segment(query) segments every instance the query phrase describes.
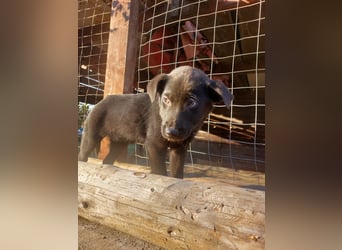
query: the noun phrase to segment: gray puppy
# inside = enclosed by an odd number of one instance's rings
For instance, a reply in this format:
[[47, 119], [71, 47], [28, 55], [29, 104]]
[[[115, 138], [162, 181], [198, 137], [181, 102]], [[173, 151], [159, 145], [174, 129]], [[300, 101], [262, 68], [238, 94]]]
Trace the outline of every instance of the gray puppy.
[[148, 83], [147, 93], [137, 94], [109, 95], [96, 105], [90, 113], [85, 122], [84, 132], [82, 138], [79, 156], [79, 161], [87, 161], [89, 155], [94, 148], [98, 147], [102, 138], [108, 136], [111, 141], [109, 155], [104, 159], [103, 164], [113, 164], [122, 151], [127, 149], [127, 144], [137, 142], [144, 143], [147, 152], [152, 174], [167, 175], [165, 159], [168, 149], [171, 149], [169, 154], [171, 177], [183, 178], [184, 162], [188, 145], [202, 125], [207, 116], [211, 112], [214, 103], [223, 101], [226, 106], [230, 106], [233, 96], [222, 82], [210, 80], [206, 74], [198, 69], [187, 66], [183, 66], [175, 69], [168, 74], [159, 74]]

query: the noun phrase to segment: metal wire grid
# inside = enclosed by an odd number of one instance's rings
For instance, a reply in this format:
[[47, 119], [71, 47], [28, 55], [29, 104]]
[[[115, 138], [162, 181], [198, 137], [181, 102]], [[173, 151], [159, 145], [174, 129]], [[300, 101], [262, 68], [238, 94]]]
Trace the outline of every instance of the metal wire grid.
[[[206, 135], [212, 134], [217, 126], [226, 127], [226, 133], [220, 133], [218, 141], [213, 142], [208, 136], [205, 150], [194, 143], [189, 147], [187, 164], [193, 166], [194, 162], [217, 165], [221, 165], [235, 169], [248, 169], [256, 171], [264, 171], [265, 143], [264, 139], [265, 121], [264, 114], [265, 104], [264, 95], [265, 83], [264, 74], [265, 70], [264, 61], [265, 50], [264, 45], [264, 23], [265, 17], [263, 12], [265, 1], [257, 1], [251, 4], [242, 6], [237, 2], [236, 6], [227, 10], [218, 9], [219, 1], [216, 1], [215, 11], [203, 13], [201, 12], [201, 4], [207, 1], [189, 1], [181, 0], [176, 7], [161, 1], [146, 1], [142, 23], [139, 55], [138, 62], [138, 89], [144, 89], [148, 81], [152, 79], [154, 75], [151, 71], [163, 72], [166, 65], [174, 68], [184, 63], [195, 66], [201, 61], [209, 63], [209, 70], [207, 74], [212, 78], [229, 77], [229, 88], [236, 98], [228, 112], [223, 105], [216, 105], [213, 113], [209, 115], [206, 124]], [[177, 54], [188, 45], [181, 44], [180, 36], [188, 33], [180, 26], [189, 20], [196, 26], [197, 30], [192, 48], [196, 50], [199, 45], [197, 39], [198, 32], [211, 35], [206, 37], [209, 41], [205, 44], [210, 47], [215, 58], [191, 58], [181, 62], [177, 61]], [[150, 52], [152, 42], [158, 42], [161, 38], [153, 38], [153, 33], [162, 28], [162, 35], [161, 51]], [[165, 53], [175, 53], [175, 61], [166, 63], [162, 60]], [[232, 31], [230, 38], [223, 39], [216, 35], [224, 29]], [[158, 66], [149, 64], [151, 57], [161, 55], [161, 62]], [[241, 75], [248, 81], [247, 75], [254, 76], [253, 84], [241, 84]], [[244, 130], [250, 133], [249, 139], [234, 135], [239, 130]], [[146, 154], [136, 146], [135, 150], [137, 158], [146, 159]], [[243, 91], [251, 93], [248, 100], [239, 100], [239, 94]], [[165, 44], [168, 39], [173, 39], [177, 45], [173, 48], [165, 48]], [[231, 45], [232, 49], [225, 54], [215, 48]], [[183, 18], [183, 10], [187, 7], [192, 7], [193, 13]], [[177, 11], [179, 19], [168, 21], [168, 17]], [[217, 62], [227, 62], [219, 70], [215, 70]], [[206, 25], [201, 22], [202, 18], [211, 20], [212, 25]], [[238, 119], [240, 113], [248, 113], [248, 119]], [[241, 50], [241, 43], [256, 44]], [[249, 64], [244, 67], [239, 67], [241, 61], [248, 60]], [[149, 47], [149, 53], [143, 53], [144, 45]], [[164, 32], [171, 26], [176, 32]], [[145, 14], [149, 12], [153, 12], [149, 17]], [[222, 16], [228, 16], [225, 20]], [[154, 21], [159, 18], [159, 22]], [[243, 30], [248, 31], [243, 34]], [[253, 29], [248, 28], [257, 26]]]
[[79, 86], [78, 99], [81, 102], [95, 104], [100, 101], [103, 97], [105, 77], [107, 54], [109, 32], [111, 8], [111, 1], [97, 0], [79, 0], [78, 17], [78, 79]]

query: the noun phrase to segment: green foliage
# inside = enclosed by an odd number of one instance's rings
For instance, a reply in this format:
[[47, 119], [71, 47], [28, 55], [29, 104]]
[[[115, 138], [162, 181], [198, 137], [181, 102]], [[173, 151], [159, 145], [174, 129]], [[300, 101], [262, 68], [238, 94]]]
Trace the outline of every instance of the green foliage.
[[83, 126], [84, 120], [85, 120], [90, 111], [90, 107], [89, 104], [84, 103], [80, 103], [79, 101], [78, 106], [78, 128], [84, 127]]

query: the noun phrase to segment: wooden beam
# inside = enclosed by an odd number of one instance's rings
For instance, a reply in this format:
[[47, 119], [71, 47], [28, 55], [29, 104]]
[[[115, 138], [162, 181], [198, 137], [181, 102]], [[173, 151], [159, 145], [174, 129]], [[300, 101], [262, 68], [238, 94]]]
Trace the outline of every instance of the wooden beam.
[[[114, 94], [133, 93], [133, 85], [134, 79], [138, 45], [138, 27], [139, 1], [137, 0], [112, 1], [110, 26], [109, 35], [107, 56], [106, 71], [105, 78], [104, 97], [108, 95]], [[104, 156], [109, 150], [109, 144], [103, 139], [100, 146], [99, 154]]]
[[185, 180], [139, 172], [135, 172], [118, 168], [110, 165], [102, 165], [78, 162], [78, 211], [79, 215], [91, 221], [95, 221], [144, 240], [168, 249], [251, 249], [255, 250], [264, 249], [265, 243], [265, 195], [263, 191], [243, 188], [211, 181], [202, 182]]
[[137, 34], [138, 36], [138, 24], [139, 0], [124, 0], [122, 1], [113, 1], [112, 5], [108, 47], [107, 62], [105, 86], [105, 96], [110, 94], [133, 93], [133, 83], [135, 74], [135, 70], [138, 41]]
[[[241, 187], [252, 186], [257, 188], [260, 190], [265, 190], [265, 173], [258, 172], [252, 171], [240, 170], [224, 167], [220, 167], [211, 165], [199, 164], [192, 164], [192, 166], [184, 166], [184, 178], [186, 179], [200, 181], [205, 181], [209, 180], [213, 182], [219, 182], [224, 184], [228, 184]], [[114, 165], [122, 169], [138, 172], [150, 173], [151, 169], [149, 166], [133, 164], [131, 163], [115, 161]], [[102, 165], [102, 160], [90, 157], [88, 160], [89, 163], [94, 163], [98, 165]], [[199, 176], [200, 178], [194, 179]]]

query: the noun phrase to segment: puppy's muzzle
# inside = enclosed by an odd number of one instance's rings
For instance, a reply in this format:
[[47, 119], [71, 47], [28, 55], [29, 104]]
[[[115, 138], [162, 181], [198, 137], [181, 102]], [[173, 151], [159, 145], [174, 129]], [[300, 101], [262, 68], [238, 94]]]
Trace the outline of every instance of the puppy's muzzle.
[[186, 129], [182, 128], [169, 127], [165, 127], [162, 134], [165, 139], [172, 141], [180, 141], [184, 140], [187, 136], [187, 132]]

